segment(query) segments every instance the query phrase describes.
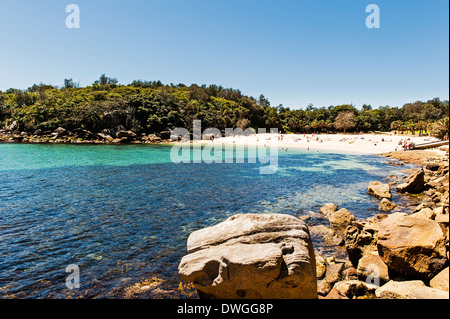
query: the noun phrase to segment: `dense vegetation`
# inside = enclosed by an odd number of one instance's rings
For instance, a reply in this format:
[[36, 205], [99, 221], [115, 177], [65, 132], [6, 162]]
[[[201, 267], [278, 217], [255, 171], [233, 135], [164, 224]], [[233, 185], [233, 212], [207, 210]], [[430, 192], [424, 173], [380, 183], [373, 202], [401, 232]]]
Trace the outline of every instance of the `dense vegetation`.
[[[294, 110], [281, 105], [274, 107], [262, 94], [258, 99], [244, 95], [238, 90], [225, 88], [215, 85], [165, 85], [158, 81], [135, 81], [128, 85], [120, 85], [116, 79], [102, 76], [90, 86], [82, 88], [71, 79], [65, 79], [63, 88], [59, 88], [44, 84], [34, 85], [26, 90], [10, 89], [5, 92], [0, 91], [0, 127], [6, 127], [15, 121], [17, 130], [29, 132], [39, 129], [46, 131], [62, 127], [69, 129], [82, 128], [96, 133], [104, 129], [122, 126], [137, 133], [155, 133], [177, 127], [192, 128], [193, 119], [202, 120], [202, 128], [215, 127], [220, 129], [241, 127], [266, 128], [277, 128], [283, 132], [317, 132], [354, 131], [359, 132], [396, 130], [422, 133], [431, 130], [445, 135], [448, 131], [449, 102], [435, 98], [424, 102], [418, 101], [398, 107], [383, 106], [376, 108], [366, 105], [359, 109], [352, 105], [343, 105], [324, 107], [315, 107], [310, 105], [303, 109]], [[446, 120], [447, 128], [442, 128]]]

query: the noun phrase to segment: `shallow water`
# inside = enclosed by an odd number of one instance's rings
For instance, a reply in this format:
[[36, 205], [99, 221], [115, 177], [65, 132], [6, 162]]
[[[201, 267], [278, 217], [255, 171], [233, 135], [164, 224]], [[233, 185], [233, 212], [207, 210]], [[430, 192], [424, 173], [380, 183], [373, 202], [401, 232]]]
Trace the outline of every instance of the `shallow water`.
[[[378, 201], [367, 194], [368, 181], [380, 180], [405, 168], [386, 165], [387, 160], [378, 157], [301, 151], [280, 151], [277, 173], [269, 175], [259, 175], [261, 163], [225, 164], [175, 164], [170, 162], [170, 146], [124, 145], [119, 146], [93, 145], [0, 144], [0, 178], [2, 189], [0, 193], [0, 298], [30, 298], [111, 297], [124, 288], [147, 278], [156, 277], [172, 282], [174, 289], [178, 283], [177, 266], [185, 251], [187, 237], [192, 231], [216, 224], [237, 213], [278, 213], [304, 215], [311, 211], [318, 212], [321, 206], [329, 202], [348, 209], [358, 218], [366, 218], [378, 213]], [[77, 264], [80, 270], [80, 289], [70, 291], [65, 284], [67, 274], [64, 269], [70, 264]], [[310, 225], [325, 224], [326, 220], [314, 217], [307, 221]], [[317, 249], [323, 244], [316, 238], [312, 238]], [[393, 195], [397, 202], [403, 199]]]

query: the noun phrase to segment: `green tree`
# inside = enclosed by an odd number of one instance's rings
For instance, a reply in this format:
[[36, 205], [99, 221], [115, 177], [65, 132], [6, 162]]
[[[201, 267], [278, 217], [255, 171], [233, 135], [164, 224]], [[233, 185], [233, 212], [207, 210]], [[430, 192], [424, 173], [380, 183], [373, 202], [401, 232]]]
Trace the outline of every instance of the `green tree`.
[[113, 84], [117, 84], [118, 82], [119, 81], [115, 78], [112, 78], [108, 77], [104, 74], [102, 74], [98, 80], [93, 83], [103, 86]]
[[77, 88], [79, 87], [79, 83], [75, 83], [72, 78], [68, 79], [64, 79], [64, 84], [63, 88], [68, 89]]
[[431, 130], [430, 132], [431, 136], [441, 139], [445, 139], [448, 140], [449, 128], [449, 117], [445, 117], [437, 121], [432, 125]]

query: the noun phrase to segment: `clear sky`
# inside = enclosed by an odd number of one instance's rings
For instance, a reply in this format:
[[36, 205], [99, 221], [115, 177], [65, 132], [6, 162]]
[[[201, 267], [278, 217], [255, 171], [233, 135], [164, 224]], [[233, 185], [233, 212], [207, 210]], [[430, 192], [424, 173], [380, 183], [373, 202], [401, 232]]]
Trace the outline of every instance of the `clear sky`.
[[[130, 84], [134, 79], [160, 80], [164, 83], [205, 84], [216, 84], [241, 90], [244, 94], [256, 97], [263, 93], [274, 105], [282, 104], [292, 108], [304, 108], [310, 103], [317, 107], [352, 103], [358, 107], [365, 103], [377, 107], [382, 105], [401, 106], [405, 103], [438, 97], [442, 100], [449, 100], [449, 0], [368, 0], [277, 0], [131, 0], [127, 1], [107, 0], [0, 0], [0, 90], [11, 88], [25, 89], [39, 82], [62, 86], [64, 78], [72, 78], [83, 86], [89, 85], [103, 73], [118, 79], [120, 84]], [[72, 3], [80, 7], [80, 29], [66, 29], [66, 6]], [[372, 2], [380, 7], [380, 29], [368, 29], [365, 22], [368, 15], [364, 10]]]

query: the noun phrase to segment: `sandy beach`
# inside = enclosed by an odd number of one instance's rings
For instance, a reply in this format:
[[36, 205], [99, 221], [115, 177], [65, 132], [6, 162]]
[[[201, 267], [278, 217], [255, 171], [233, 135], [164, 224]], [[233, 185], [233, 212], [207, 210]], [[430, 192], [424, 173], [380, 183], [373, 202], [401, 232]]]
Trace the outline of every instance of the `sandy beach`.
[[214, 139], [213, 143], [220, 143], [226, 145], [232, 144], [239, 145], [259, 145], [263, 144], [268, 146], [276, 144], [281, 148], [286, 150], [291, 149], [300, 149], [312, 151], [327, 151], [343, 153], [362, 154], [380, 154], [397, 151], [402, 151], [404, 142], [417, 144], [438, 141], [436, 138], [425, 136], [420, 137], [416, 136], [380, 134], [285, 134], [259, 134], [248, 136], [233, 136]]

